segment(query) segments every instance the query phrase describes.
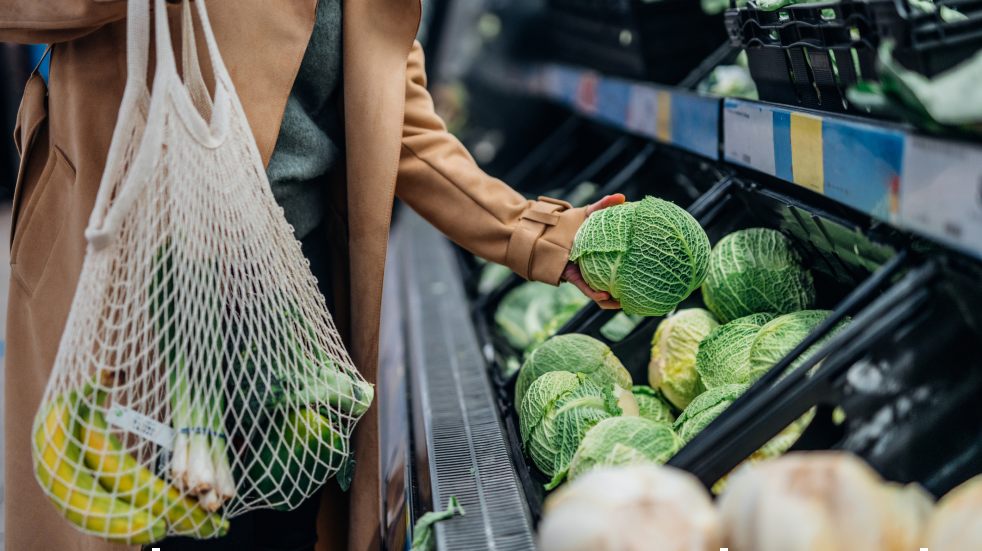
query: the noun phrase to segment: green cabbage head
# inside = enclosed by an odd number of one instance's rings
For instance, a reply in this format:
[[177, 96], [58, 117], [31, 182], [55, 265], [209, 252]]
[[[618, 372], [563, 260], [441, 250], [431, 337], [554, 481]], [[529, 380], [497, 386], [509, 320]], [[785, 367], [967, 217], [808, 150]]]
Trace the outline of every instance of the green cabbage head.
[[662, 397], [660, 393], [647, 386], [639, 385], [633, 387], [632, 392], [638, 407], [640, 417], [653, 421], [670, 424], [674, 422], [675, 418], [673, 414], [671, 405]]
[[700, 342], [714, 329], [719, 325], [710, 312], [699, 308], [691, 308], [678, 311], [662, 321], [658, 326], [652, 340], [651, 357], [648, 369], [649, 382], [652, 387], [659, 389], [666, 399], [679, 409], [684, 409], [693, 399], [705, 389], [696, 368], [696, 357]]
[[745, 384], [731, 384], [710, 389], [695, 398], [687, 408], [680, 414], [674, 425], [674, 429], [683, 441], [687, 443], [706, 427], [719, 415], [733, 403], [750, 386]]
[[[749, 353], [749, 366], [752, 378], [756, 379], [781, 360], [827, 317], [831, 312], [827, 310], [804, 310], [777, 317], [763, 326], [755, 338]], [[824, 343], [845, 326], [847, 322], [843, 321], [833, 328], [827, 335], [811, 346], [789, 366], [788, 371], [792, 371], [820, 348]]]
[[702, 287], [702, 294], [705, 304], [722, 324], [754, 313], [763, 312], [779, 315], [810, 308], [815, 300], [815, 290], [810, 272], [801, 265], [799, 256], [792, 247], [791, 241], [778, 231], [765, 228], [753, 228], [734, 232], [721, 239], [713, 248], [710, 256], [708, 272]]
[[646, 196], [642, 201], [606, 208], [591, 215], [577, 231], [569, 258], [578, 264], [586, 282], [595, 289], [609, 292], [612, 297], [619, 300], [625, 313], [646, 316], [659, 316], [670, 312], [702, 283], [706, 273], [710, 248], [708, 237], [693, 217], [683, 209], [670, 202]]
[[763, 326], [774, 318], [770, 315], [761, 313], [739, 318], [715, 329], [700, 343], [696, 358], [696, 368], [705, 387], [709, 389], [731, 384], [748, 384], [756, 380], [750, 368], [750, 351], [756, 337]]
[[552, 371], [541, 376], [532, 383], [519, 411], [519, 421], [523, 447], [541, 472], [551, 477], [566, 470], [576, 450], [587, 431], [602, 420], [621, 414], [612, 392], [595, 385], [585, 374], [562, 371]]
[[557, 287], [542, 282], [526, 282], [507, 293], [501, 301], [495, 312], [495, 322], [499, 330], [506, 338], [511, 346], [520, 351], [528, 350], [544, 341], [574, 315], [589, 299], [572, 284], [564, 283]]
[[545, 373], [559, 371], [584, 373], [595, 385], [613, 392], [625, 414], [634, 415], [638, 413], [637, 405], [631, 392], [633, 383], [631, 375], [606, 344], [589, 336], [580, 334], [566, 334], [552, 337], [536, 348], [528, 355], [517, 377], [514, 400], [516, 411], [521, 411], [524, 398], [533, 382]]
[[653, 421], [639, 417], [613, 417], [600, 422], [587, 432], [569, 465], [568, 478], [572, 480], [594, 468], [619, 466], [637, 464], [663, 464], [674, 455], [683, 444], [682, 440], [674, 432], [669, 424]]

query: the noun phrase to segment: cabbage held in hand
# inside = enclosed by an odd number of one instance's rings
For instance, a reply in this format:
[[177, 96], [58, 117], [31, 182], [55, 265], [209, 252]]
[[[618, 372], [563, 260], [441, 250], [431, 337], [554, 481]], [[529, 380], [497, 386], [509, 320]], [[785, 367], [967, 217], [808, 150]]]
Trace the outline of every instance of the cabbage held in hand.
[[589, 336], [580, 334], [566, 334], [553, 337], [534, 349], [527, 357], [519, 373], [516, 383], [514, 400], [516, 411], [522, 411], [522, 402], [532, 383], [546, 372], [563, 371], [585, 374], [595, 385], [611, 391], [626, 415], [638, 415], [638, 407], [631, 392], [632, 384], [631, 375], [606, 344]]
[[637, 464], [663, 464], [675, 454], [683, 443], [668, 424], [653, 421], [640, 417], [614, 417], [600, 422], [586, 433], [569, 466], [568, 477], [572, 480], [592, 469], [604, 466], [610, 467]]
[[641, 201], [606, 208], [592, 214], [577, 232], [569, 258], [578, 265], [586, 282], [594, 289], [607, 292], [620, 303], [625, 313], [646, 316], [659, 316], [670, 312], [702, 283], [707, 270], [710, 247], [708, 237], [695, 219], [683, 209], [670, 202], [647, 196]]
[[708, 272], [702, 287], [702, 295], [705, 303], [722, 324], [751, 314], [764, 312], [779, 315], [810, 308], [816, 299], [811, 273], [801, 265], [799, 256], [792, 247], [791, 241], [778, 231], [765, 228], [752, 228], [731, 233], [719, 241], [713, 248], [710, 256]]
[[659, 324], [652, 340], [651, 356], [648, 370], [650, 386], [660, 390], [667, 400], [680, 409], [687, 407], [691, 401], [705, 389], [696, 368], [696, 357], [700, 342], [719, 325], [709, 311], [698, 308], [681, 310], [665, 319]]
[[622, 414], [610, 389], [597, 386], [585, 374], [562, 371], [552, 371], [537, 378], [529, 388], [519, 411], [520, 430], [523, 446], [540, 471], [550, 477], [566, 470], [581, 441], [588, 430], [601, 421]]

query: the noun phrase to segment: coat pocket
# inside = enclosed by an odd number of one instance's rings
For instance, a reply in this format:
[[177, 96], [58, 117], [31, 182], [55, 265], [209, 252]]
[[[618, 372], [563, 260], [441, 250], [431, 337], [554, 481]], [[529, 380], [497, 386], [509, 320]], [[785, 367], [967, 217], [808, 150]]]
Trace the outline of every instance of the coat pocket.
[[[43, 275], [55, 244], [67, 218], [66, 214], [71, 200], [71, 189], [75, 181], [75, 170], [59, 148], [45, 144], [42, 149], [47, 149], [47, 157], [40, 172], [36, 177], [28, 170], [23, 182], [19, 183], [27, 193], [21, 198], [20, 213], [16, 217], [13, 241], [11, 247], [11, 272], [13, 280], [18, 283], [29, 296], [33, 296], [34, 290]], [[25, 162], [31, 165], [33, 160], [25, 158]], [[45, 130], [40, 138], [47, 138]], [[41, 151], [35, 151], [30, 155], [37, 155]]]
[[16, 237], [19, 217], [24, 202], [31, 194], [46, 161], [48, 148], [46, 127], [47, 123], [47, 88], [43, 79], [35, 73], [27, 81], [17, 115], [13, 139], [17, 151], [20, 156], [20, 162], [15, 184], [12, 209], [11, 246]]

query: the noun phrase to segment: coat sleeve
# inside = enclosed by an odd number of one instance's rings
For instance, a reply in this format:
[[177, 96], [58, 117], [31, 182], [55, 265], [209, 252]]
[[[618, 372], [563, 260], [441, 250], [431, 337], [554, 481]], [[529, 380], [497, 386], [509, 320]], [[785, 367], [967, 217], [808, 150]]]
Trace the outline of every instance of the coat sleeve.
[[90, 33], [107, 24], [124, 18], [126, 14], [126, 1], [122, 0], [4, 0], [0, 5], [0, 42], [33, 43], [54, 43], [72, 40]]
[[432, 100], [427, 90], [422, 48], [418, 42], [413, 46], [408, 62], [405, 117], [396, 195], [450, 238], [469, 251], [490, 261], [506, 265], [524, 278], [558, 284], [568, 260], [573, 237], [586, 216], [585, 209], [571, 207], [567, 202], [546, 198], [528, 200], [503, 182], [484, 173], [459, 141], [447, 131], [443, 122], [435, 112]]

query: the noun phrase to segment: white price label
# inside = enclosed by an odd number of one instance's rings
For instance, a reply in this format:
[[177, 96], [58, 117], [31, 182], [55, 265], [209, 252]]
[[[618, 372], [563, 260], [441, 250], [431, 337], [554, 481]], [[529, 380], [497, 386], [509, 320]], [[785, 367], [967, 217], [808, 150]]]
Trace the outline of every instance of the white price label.
[[903, 226], [966, 250], [978, 257], [982, 257], [982, 147], [921, 137], [907, 137], [900, 191], [900, 219]]
[[725, 160], [776, 176], [773, 118], [772, 112], [757, 105], [730, 100], [726, 100], [723, 117], [725, 142], [724, 147], [724, 156]]
[[167, 450], [171, 449], [174, 438], [174, 432], [172, 428], [132, 409], [114, 403], [108, 411], [107, 420], [110, 424], [126, 431], [137, 435], [144, 439], [152, 442]]

